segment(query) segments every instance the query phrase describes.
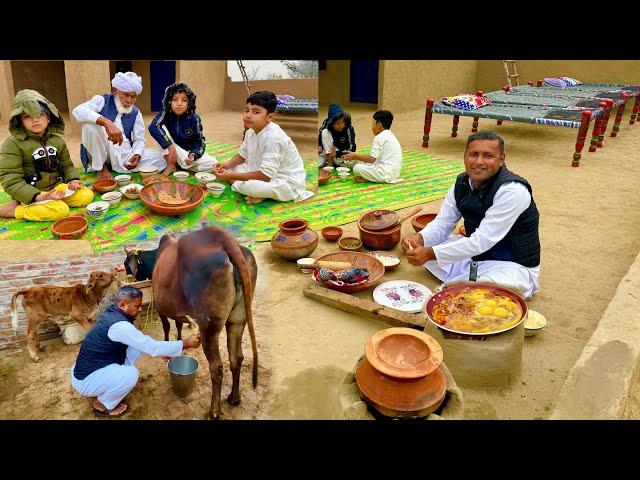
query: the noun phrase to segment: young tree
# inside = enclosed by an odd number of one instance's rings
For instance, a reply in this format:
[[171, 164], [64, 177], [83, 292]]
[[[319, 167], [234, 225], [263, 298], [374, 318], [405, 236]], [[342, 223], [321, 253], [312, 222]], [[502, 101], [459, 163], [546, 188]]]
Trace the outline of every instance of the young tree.
[[289, 73], [289, 78], [318, 78], [318, 60], [295, 60], [291, 61], [287, 60], [282, 60], [281, 62], [287, 69]]

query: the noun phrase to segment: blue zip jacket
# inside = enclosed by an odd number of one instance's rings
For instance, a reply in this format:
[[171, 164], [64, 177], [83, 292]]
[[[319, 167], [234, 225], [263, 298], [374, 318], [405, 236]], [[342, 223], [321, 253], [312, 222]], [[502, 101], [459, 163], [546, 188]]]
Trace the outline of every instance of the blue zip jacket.
[[[205, 152], [205, 138], [202, 132], [202, 124], [199, 114], [185, 114], [178, 116], [171, 112], [167, 112], [163, 111], [156, 116], [148, 127], [151, 136], [160, 144], [161, 148], [166, 149], [174, 142], [182, 148], [194, 154], [197, 161]], [[173, 141], [167, 136], [162, 126], [166, 127]]]

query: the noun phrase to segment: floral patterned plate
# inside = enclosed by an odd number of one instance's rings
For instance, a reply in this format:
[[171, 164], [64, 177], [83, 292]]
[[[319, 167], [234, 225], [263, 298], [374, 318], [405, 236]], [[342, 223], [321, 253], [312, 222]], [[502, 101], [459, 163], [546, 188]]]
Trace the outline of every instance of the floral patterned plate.
[[418, 313], [422, 311], [427, 301], [432, 295], [431, 290], [424, 286], [418, 283], [404, 280], [396, 280], [382, 283], [373, 290], [373, 298], [375, 302], [384, 306], [405, 312], [412, 313]]

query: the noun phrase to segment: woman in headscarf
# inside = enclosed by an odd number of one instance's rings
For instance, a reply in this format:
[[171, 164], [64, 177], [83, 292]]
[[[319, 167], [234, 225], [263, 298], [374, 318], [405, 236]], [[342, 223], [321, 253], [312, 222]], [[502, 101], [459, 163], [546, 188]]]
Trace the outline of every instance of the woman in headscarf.
[[355, 136], [355, 132], [351, 122], [351, 118], [350, 114], [346, 112], [337, 104], [330, 104], [327, 119], [325, 119], [319, 131], [318, 139], [319, 151], [318, 163], [319, 167], [336, 165], [352, 167], [355, 162], [346, 161], [342, 159], [343, 155], [350, 151], [354, 153], [356, 149]]

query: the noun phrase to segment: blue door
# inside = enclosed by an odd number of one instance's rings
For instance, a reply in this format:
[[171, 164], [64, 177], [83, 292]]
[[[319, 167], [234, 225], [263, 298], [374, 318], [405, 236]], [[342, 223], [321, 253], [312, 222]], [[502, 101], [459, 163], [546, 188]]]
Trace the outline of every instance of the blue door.
[[176, 68], [175, 61], [150, 61], [150, 68], [151, 92], [151, 110], [154, 112], [158, 112], [162, 110], [162, 102], [164, 95], [165, 88], [175, 82], [176, 74]]
[[378, 103], [378, 76], [379, 60], [350, 60], [350, 102], [374, 103]]

